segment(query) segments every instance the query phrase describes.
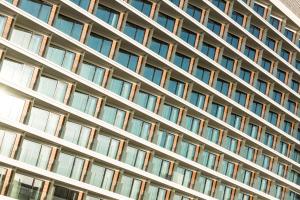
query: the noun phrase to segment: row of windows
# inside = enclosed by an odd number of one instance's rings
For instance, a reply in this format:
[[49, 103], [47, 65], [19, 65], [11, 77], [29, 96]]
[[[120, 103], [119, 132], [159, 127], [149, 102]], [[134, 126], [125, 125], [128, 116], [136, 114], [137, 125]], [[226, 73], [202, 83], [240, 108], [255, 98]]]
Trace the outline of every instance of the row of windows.
[[[85, 182], [107, 190], [114, 190], [113, 185], [113, 181], [117, 178], [121, 179], [120, 183], [126, 183], [127, 187], [122, 184], [117, 186], [116, 191], [125, 196], [136, 199], [138, 198], [141, 184], [144, 181], [136, 178], [139, 183], [134, 193], [131, 191], [134, 184], [128, 184], [135, 179], [122, 173], [121, 178], [118, 170], [108, 166], [104, 166], [96, 161], [89, 164], [86, 172], [84, 167], [90, 161], [78, 155], [76, 155], [64, 150], [57, 152], [56, 148], [39, 142], [26, 137], [20, 141], [19, 151], [14, 155], [15, 159], [40, 168], [50, 170], [67, 177]], [[146, 169], [153, 174], [172, 181], [189, 188], [193, 188], [200, 192], [210, 196], [214, 196], [215, 180], [199, 174], [195, 171], [177, 164], [174, 169], [174, 161], [167, 160], [155, 155], [151, 159], [147, 168], [145, 165], [149, 152], [143, 150], [130, 145], [128, 145], [124, 151], [124, 155], [119, 157], [122, 161], [135, 167], [146, 170]], [[205, 150], [200, 152], [198, 162], [203, 165], [211, 169], [216, 170], [219, 162], [219, 172], [229, 177], [236, 179], [241, 182], [250, 186], [254, 187], [266, 193], [270, 191], [270, 186], [261, 186], [264, 179], [267, 183], [271, 180], [259, 176], [257, 180], [254, 180], [255, 172], [242, 167], [238, 167], [238, 163], [232, 162], [226, 159], [220, 160], [220, 155]], [[116, 159], [117, 155], [119, 155], [120, 147], [119, 143], [115, 144], [117, 140], [105, 135], [99, 134], [96, 135], [92, 150]], [[1, 155], [10, 156], [17, 137], [21, 135], [5, 130], [0, 130], [1, 142], [7, 144], [1, 148]], [[273, 159], [263, 154], [257, 160], [261, 160], [262, 166], [268, 169]], [[279, 163], [276, 173], [282, 176], [287, 173], [287, 165]], [[255, 153], [250, 154], [249, 149], [245, 158], [250, 159], [255, 157]], [[298, 173], [294, 172], [289, 175], [298, 182]], [[52, 167], [50, 160], [55, 158], [50, 156], [53, 152], [57, 155]], [[193, 185], [192, 179], [197, 179]], [[274, 186], [276, 188], [280, 185]]]

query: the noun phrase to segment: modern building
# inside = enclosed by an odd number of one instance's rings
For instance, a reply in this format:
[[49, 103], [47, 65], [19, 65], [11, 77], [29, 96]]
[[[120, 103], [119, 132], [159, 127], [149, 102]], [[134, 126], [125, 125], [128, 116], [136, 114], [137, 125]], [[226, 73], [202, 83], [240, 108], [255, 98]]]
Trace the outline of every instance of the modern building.
[[114, 199], [159, 200], [300, 200], [300, 7], [288, 5], [300, 5], [292, 1], [281, 0], [0, 0], [0, 199], [43, 200], [110, 200]]

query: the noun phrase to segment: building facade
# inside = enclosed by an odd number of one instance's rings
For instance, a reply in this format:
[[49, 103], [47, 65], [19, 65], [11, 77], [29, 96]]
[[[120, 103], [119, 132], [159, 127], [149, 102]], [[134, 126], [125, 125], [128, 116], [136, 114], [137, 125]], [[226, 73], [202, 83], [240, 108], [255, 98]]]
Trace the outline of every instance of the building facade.
[[166, 200], [276, 200], [300, 200], [300, 18], [277, 0], [64, 0], [0, 0], [0, 198], [30, 200], [105, 200], [109, 199]]

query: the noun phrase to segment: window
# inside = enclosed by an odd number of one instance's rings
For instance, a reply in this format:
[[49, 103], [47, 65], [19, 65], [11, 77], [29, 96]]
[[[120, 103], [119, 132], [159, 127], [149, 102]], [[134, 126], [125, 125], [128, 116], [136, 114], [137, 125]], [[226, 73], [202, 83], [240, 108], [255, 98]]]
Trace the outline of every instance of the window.
[[201, 47], [201, 52], [210, 58], [214, 60], [215, 59], [216, 47], [213, 46], [207, 43], [203, 42], [202, 49]]
[[89, 140], [91, 131], [92, 131], [91, 128], [87, 127], [77, 123], [69, 121], [67, 121], [64, 129], [60, 137], [68, 141], [83, 147], [87, 147], [88, 141]]
[[210, 196], [212, 195], [213, 185], [215, 182], [215, 181], [209, 178], [202, 175], [199, 175], [197, 179], [196, 180], [195, 186], [194, 188], [198, 191], [205, 194]]
[[129, 128], [128, 126], [128, 131], [133, 134], [146, 140], [148, 140], [149, 135], [151, 126], [151, 124], [142, 120], [137, 118], [133, 118], [130, 123]]
[[232, 10], [232, 14], [231, 18], [240, 25], [243, 26], [244, 19], [244, 15], [243, 15], [240, 13], [234, 10], [233, 12]]
[[182, 82], [178, 80], [171, 78], [170, 78], [168, 87], [168, 91], [172, 92], [174, 94], [182, 98], [183, 97], [185, 85], [184, 82]]
[[175, 54], [174, 60], [174, 64], [182, 69], [186, 71], [188, 71], [190, 66], [191, 58], [177, 52]]
[[239, 130], [240, 130], [242, 121], [242, 117], [234, 113], [231, 113], [229, 124], [235, 128]]
[[186, 42], [192, 46], [195, 46], [196, 38], [196, 34], [193, 32], [187, 29], [183, 28], [181, 29], [180, 38], [182, 39]]
[[137, 94], [136, 99], [136, 103], [141, 106], [153, 112], [154, 112], [155, 107], [156, 105], [157, 97], [153, 95], [146, 92], [140, 90]]
[[63, 81], [58, 80], [45, 76], [42, 75], [39, 80], [38, 86], [37, 87], [37, 91], [43, 94], [60, 102], [64, 102], [66, 92], [67, 88], [67, 83]]
[[188, 142], [189, 141], [182, 140], [181, 143], [180, 147], [178, 149], [178, 153], [182, 156], [183, 156], [188, 159], [193, 160], [194, 160], [196, 148], [196, 145], [193, 144]]
[[117, 62], [133, 71], [137, 70], [136, 69], [138, 64], [139, 56], [138, 56], [134, 54], [129, 52], [122, 49], [121, 48], [117, 54], [116, 59]]
[[251, 72], [250, 71], [243, 68], [241, 68], [240, 71], [239, 77], [248, 83], [250, 83], [251, 79]]
[[264, 17], [265, 9], [265, 7], [259, 4], [255, 3], [254, 2], [253, 9], [253, 10], [259, 14], [260, 16]]
[[279, 29], [280, 21], [280, 20], [272, 16], [270, 16], [270, 21], [269, 21], [271, 25], [277, 29]]
[[286, 76], [286, 72], [282, 70], [278, 69], [277, 70], [277, 77], [281, 82], [285, 82]]
[[59, 14], [54, 22], [53, 26], [64, 33], [78, 40], [79, 40], [82, 32], [83, 26], [83, 24], [68, 17], [64, 16], [60, 14]]
[[251, 123], [249, 123], [247, 128], [246, 133], [250, 136], [256, 139], [257, 139], [258, 135], [259, 128], [258, 126]]
[[258, 27], [252, 24], [251, 23], [249, 30], [249, 32], [257, 38], [259, 39], [260, 37], [261, 29]]
[[109, 157], [115, 159], [117, 159], [117, 155], [120, 142], [120, 140], [118, 140], [109, 136], [101, 134], [97, 134], [93, 142], [92, 150], [97, 152], [101, 154]]
[[262, 58], [262, 61], [261, 66], [266, 70], [269, 72], [271, 71], [272, 62], [271, 61], [264, 58]]
[[162, 41], [155, 38], [152, 38], [151, 43], [149, 48], [154, 52], [163, 57], [163, 58], [167, 58], [169, 45], [168, 44], [168, 43]]
[[116, 28], [118, 24], [120, 13], [112, 9], [105, 6], [99, 4], [95, 12], [95, 15], [100, 19], [104, 21], [112, 26]]
[[288, 100], [287, 103], [287, 108], [290, 112], [295, 113], [296, 107], [296, 103], [294, 101]]
[[254, 173], [253, 172], [242, 168], [241, 171], [242, 172], [240, 178], [241, 178], [241, 182], [249, 186], [250, 186], [252, 181], [253, 175]]
[[300, 174], [297, 172], [293, 170], [291, 170], [290, 173], [290, 175], [288, 179], [293, 182], [299, 184], [300, 182]]
[[18, 122], [20, 121], [24, 105], [25, 105], [25, 99], [20, 98], [13, 96], [10, 94], [2, 93], [2, 91], [0, 91], [1, 98], [0, 99], [0, 117], [2, 117], [8, 119], [12, 121]]
[[229, 91], [229, 86], [230, 86], [229, 82], [223, 80], [218, 78], [216, 84], [216, 90], [217, 90], [223, 94], [227, 96]]
[[98, 85], [102, 85], [104, 77], [105, 71], [105, 69], [99, 66], [97, 66], [93, 64], [85, 62], [83, 62], [80, 66], [77, 73], [84, 78]]
[[222, 200], [228, 200], [232, 199], [232, 193], [234, 189], [230, 187], [223, 185], [221, 185], [222, 191], [223, 191], [222, 194], [222, 198], [221, 196]]
[[270, 37], [266, 37], [266, 39], [265, 43], [270, 49], [275, 50], [275, 44], [276, 44], [275, 40], [271, 39]]
[[206, 130], [203, 135], [205, 138], [217, 144], [219, 144], [220, 139], [221, 135], [221, 131], [219, 129], [208, 126], [207, 126]]
[[269, 180], [261, 177], [258, 177], [258, 189], [263, 192], [266, 193], [267, 193], [267, 191], [269, 183], [268, 184]]
[[261, 157], [262, 161], [261, 166], [266, 169], [268, 169], [268, 170], [272, 168], [271, 163], [272, 158], [271, 157], [264, 154], [263, 153]]
[[263, 139], [263, 143], [268, 146], [272, 148], [273, 147], [274, 139], [274, 135], [271, 134], [266, 132]]
[[196, 91], [192, 91], [191, 93], [189, 102], [201, 109], [205, 108], [204, 107], [205, 100], [206, 96], [205, 95], [200, 93]]
[[79, 6], [84, 9], [87, 10], [90, 4], [90, 0], [71, 0], [71, 1]]
[[290, 41], [293, 41], [294, 36], [294, 32], [286, 28], [285, 27], [284, 34]]
[[275, 126], [277, 126], [278, 116], [278, 114], [274, 112], [270, 111], [269, 110], [268, 121], [274, 125]]
[[239, 144], [239, 141], [236, 139], [232, 137], [228, 136], [227, 136], [225, 140], [225, 148], [235, 153], [237, 153], [238, 148]]
[[92, 185], [108, 190], [110, 190], [111, 187], [114, 174], [114, 170], [101, 166], [97, 164], [93, 163], [87, 173], [87, 178], [86, 182]]
[[39, 0], [21, 0], [20, 2], [19, 0], [18, 7], [19, 7], [26, 12], [43, 21], [47, 23], [48, 22], [51, 10], [51, 5], [46, 2]]
[[157, 23], [159, 24], [171, 32], [173, 32], [175, 24], [175, 19], [163, 13], [159, 12], [158, 15], [157, 19]]
[[42, 35], [34, 33], [34, 32], [22, 28], [16, 27], [14, 28], [13, 28], [11, 33], [10, 40], [11, 41], [17, 45], [30, 51], [36, 54], [40, 53], [39, 52], [42, 40]]
[[221, 10], [224, 11], [225, 11], [226, 1], [224, 0], [212, 0], [212, 3]]
[[179, 184], [188, 188], [190, 187], [190, 183], [192, 178], [193, 171], [190, 170], [180, 166], [177, 166], [175, 169], [173, 177], [173, 181]]
[[299, 92], [299, 84], [300, 86], [299, 82], [298, 82], [294, 80], [292, 80], [291, 87], [294, 91]]
[[221, 24], [211, 19], [208, 19], [207, 26], [207, 28], [214, 32], [215, 34], [220, 35], [221, 29]]
[[289, 144], [285, 142], [281, 141], [280, 140], [279, 147], [279, 152], [285, 156], [288, 156], [289, 150]]
[[8, 196], [18, 199], [40, 199], [43, 192], [44, 185], [44, 181], [24, 175], [17, 173], [15, 173], [9, 185], [10, 187], [8, 191]]
[[47, 110], [36, 107], [33, 107], [31, 110], [29, 118], [28, 125], [41, 131], [43, 131], [46, 133], [53, 135], [57, 132], [56, 131], [60, 116], [58, 114], [51, 112]]
[[166, 131], [167, 130], [158, 130], [157, 135], [157, 139], [156, 144], [160, 146], [169, 150], [172, 150], [173, 145], [175, 137], [175, 135]]
[[150, 16], [152, 5], [152, 3], [150, 1], [146, 0], [132, 0], [131, 3], [131, 5], [143, 13], [148, 16]]
[[239, 37], [233, 34], [229, 33], [227, 35], [226, 41], [230, 44], [237, 49], [239, 45]]
[[16, 134], [12, 132], [1, 128], [0, 131], [0, 155], [8, 157], [10, 157], [15, 142], [16, 136]]
[[251, 111], [257, 115], [261, 117], [262, 116], [263, 108], [263, 104], [260, 103], [256, 101], [253, 101], [252, 105], [251, 106]]
[[[277, 167], [276, 174], [280, 176], [285, 177], [285, 173], [286, 169], [287, 166], [284, 164], [278, 162]], [[291, 170], [291, 174], [293, 171], [294, 170]]]
[[30, 85], [34, 70], [34, 67], [26, 65], [27, 64], [20, 63], [16, 61], [8, 59], [4, 59], [1, 64], [0, 69], [0, 74], [1, 80], [3, 77], [3, 79], [14, 83], [24, 87], [29, 87]]
[[162, 77], [163, 71], [160, 69], [156, 67], [152, 66], [148, 64], [146, 64], [143, 72], [143, 76], [147, 79], [153, 82], [158, 85], [160, 85]]
[[87, 45], [93, 49], [97, 51], [106, 56], [109, 56], [112, 45], [112, 40], [109, 39], [102, 36], [98, 35], [94, 33], [91, 33], [87, 39]]
[[295, 65], [296, 69], [300, 70], [300, 60], [296, 60], [295, 63]]
[[151, 163], [150, 172], [151, 173], [155, 175], [159, 176], [163, 178], [170, 178], [168, 177], [169, 171], [170, 165], [171, 165], [170, 161], [160, 158], [154, 155]]
[[5, 23], [6, 25], [7, 17], [6, 16], [0, 15], [0, 36], [2, 36], [4, 29]]
[[221, 64], [223, 67], [232, 72], [233, 72], [234, 64], [234, 60], [228, 57], [223, 55], [222, 57]]
[[284, 49], [281, 49], [281, 54], [280, 54], [282, 58], [288, 62], [289, 62], [290, 52]]
[[125, 119], [126, 112], [123, 110], [107, 105], [105, 105], [103, 111], [103, 113], [102, 120], [119, 128], [122, 128], [124, 123]]
[[127, 99], [129, 99], [131, 90], [132, 88], [132, 84], [126, 81], [119, 79], [115, 77], [112, 77], [111, 80], [110, 84], [108, 85], [108, 89], [113, 92]]
[[254, 161], [255, 156], [256, 152], [256, 149], [252, 148], [248, 146], [245, 146], [245, 153], [244, 151], [245, 155], [244, 156], [247, 160]]
[[20, 152], [17, 159], [22, 162], [44, 169], [47, 169], [48, 165], [48, 161], [50, 156], [51, 151], [51, 147], [35, 142], [25, 139], [24, 139], [22, 143], [20, 148]]
[[54, 170], [55, 172], [64, 176], [78, 180], [79, 180], [81, 176], [81, 172], [83, 167], [84, 161], [83, 159], [73, 155], [62, 152], [60, 152], [58, 157], [56, 161], [55, 169]]
[[189, 115], [187, 115], [185, 119], [185, 124], [182, 126], [184, 127], [190, 131], [196, 134], [198, 134], [200, 129], [200, 121], [199, 119]]
[[162, 113], [162, 117], [163, 117], [169, 120], [174, 123], [178, 123], [177, 122], [179, 115], [179, 108], [172, 106], [168, 104], [164, 104], [163, 106]]
[[166, 199], [166, 195], [167, 191], [164, 189], [160, 187], [155, 186], [150, 184], [148, 190], [149, 199], [158, 200], [164, 200]]
[[203, 151], [202, 156], [200, 156], [199, 160], [200, 164], [201, 164], [213, 170], [215, 169], [216, 165], [215, 166], [217, 159], [217, 154], [212, 153], [206, 150], [204, 150], [204, 153]]
[[267, 90], [267, 83], [259, 79], [258, 78], [256, 88], [261, 92], [265, 94], [266, 94]]
[[245, 106], [246, 104], [247, 94], [241, 91], [237, 90], [235, 91], [234, 100], [240, 104], [240, 105]]
[[126, 175], [122, 175], [121, 178], [120, 182], [121, 188], [119, 192], [120, 194], [133, 199], [138, 199], [139, 195], [141, 189], [142, 181], [136, 178], [131, 177]]
[[244, 52], [245, 55], [249, 58], [254, 61], [255, 59], [256, 54], [256, 50], [255, 49], [248, 46], [246, 46]]
[[80, 110], [80, 111], [93, 116], [96, 114], [96, 108], [98, 100], [98, 98], [85, 93], [83, 93], [79, 91], [75, 91], [72, 97], [69, 105], [74, 108]]
[[45, 58], [56, 64], [61, 66], [66, 69], [71, 70], [73, 65], [73, 62], [75, 57], [75, 53], [59, 47], [58, 46], [50, 45], [47, 51]]
[[129, 22], [126, 22], [126, 24], [124, 28], [124, 33], [136, 41], [140, 43], [143, 43], [145, 33], [145, 29], [141, 27], [136, 25]]
[[219, 104], [213, 102], [212, 105], [211, 110], [211, 114], [216, 117], [222, 120], [223, 119], [225, 107]]
[[196, 69], [195, 76], [200, 80], [207, 84], [209, 84], [211, 73], [211, 71], [205, 68], [198, 66]]
[[53, 198], [54, 200], [69, 199], [78, 199], [79, 195], [79, 192], [69, 188], [67, 188], [60, 186], [54, 185], [53, 192]]
[[198, 21], [202, 20], [201, 19], [202, 14], [202, 10], [199, 8], [193, 5], [189, 4], [187, 6], [187, 11], [186, 9], [187, 14], [188, 14]]
[[181, 5], [180, 4], [180, 0], [169, 0], [177, 6]]
[[141, 169], [143, 169], [144, 165], [144, 161], [146, 156], [146, 152], [143, 150], [139, 148], [136, 148], [131, 146], [127, 146], [125, 155], [123, 161], [125, 163], [138, 168]]
[[282, 93], [276, 90], [273, 90], [273, 97], [272, 97], [274, 101], [278, 103], [279, 104], [281, 104], [282, 94]]

